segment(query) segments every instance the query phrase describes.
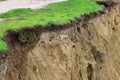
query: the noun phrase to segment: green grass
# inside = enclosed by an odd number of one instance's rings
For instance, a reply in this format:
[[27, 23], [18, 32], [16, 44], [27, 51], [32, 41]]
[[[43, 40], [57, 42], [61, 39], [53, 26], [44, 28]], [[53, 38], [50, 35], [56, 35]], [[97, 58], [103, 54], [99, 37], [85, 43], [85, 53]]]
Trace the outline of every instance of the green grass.
[[52, 4], [44, 8], [40, 9], [30, 10], [32, 9], [18, 9], [12, 10], [2, 14], [0, 14], [0, 18], [9, 18], [21, 16], [24, 17], [19, 19], [6, 21], [4, 22], [0, 22], [0, 36], [1, 34], [0, 41], [0, 51], [4, 51], [7, 50], [6, 44], [2, 41], [3, 36], [4, 32], [10, 29], [15, 30], [20, 29], [26, 27], [33, 27], [35, 25], [40, 25], [45, 26], [50, 24], [54, 24], [54, 25], [70, 23], [71, 20], [75, 20], [76, 17], [80, 17], [81, 15], [88, 14], [94, 12], [96, 12], [103, 9], [103, 6], [100, 6], [96, 4], [97, 3], [92, 0], [70, 0], [68, 1], [60, 2]]
[[0, 1], [4, 1], [5, 0], [0, 0]]

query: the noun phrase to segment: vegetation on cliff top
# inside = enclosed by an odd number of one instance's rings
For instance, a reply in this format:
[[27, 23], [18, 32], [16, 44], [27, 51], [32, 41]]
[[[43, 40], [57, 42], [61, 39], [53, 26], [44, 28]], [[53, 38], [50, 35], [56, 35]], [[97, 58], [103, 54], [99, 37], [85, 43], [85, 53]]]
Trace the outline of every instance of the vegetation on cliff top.
[[35, 25], [40, 25], [44, 26], [53, 24], [56, 25], [70, 23], [71, 20], [75, 20], [76, 17], [80, 17], [81, 15], [88, 14], [94, 12], [96, 12], [103, 9], [103, 7], [98, 5], [95, 1], [91, 0], [70, 0], [68, 1], [60, 2], [52, 4], [44, 8], [40, 9], [30, 10], [32, 9], [17, 9], [9, 11], [5, 13], [0, 14], [0, 18], [10, 18], [10, 20], [4, 21], [0, 21], [0, 51], [4, 51], [7, 50], [7, 45], [2, 41], [4, 32], [10, 29], [13, 30], [15, 30], [26, 27], [33, 27]]

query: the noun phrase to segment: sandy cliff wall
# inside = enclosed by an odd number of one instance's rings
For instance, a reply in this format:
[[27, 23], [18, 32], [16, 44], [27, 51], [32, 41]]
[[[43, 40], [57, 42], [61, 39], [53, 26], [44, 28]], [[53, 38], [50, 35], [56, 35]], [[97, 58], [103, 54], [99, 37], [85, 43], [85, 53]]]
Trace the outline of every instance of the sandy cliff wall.
[[0, 80], [120, 80], [120, 27], [120, 5], [116, 5], [111, 7], [105, 6], [107, 7], [104, 12], [96, 13], [82, 17], [75, 22], [71, 22], [71, 24], [58, 26], [58, 27], [41, 28], [27, 29], [21, 30], [17, 32], [13, 32], [9, 31], [7, 36], [5, 39], [8, 44], [10, 48], [10, 50], [2, 55], [0, 59], [1, 59], [0, 68]]

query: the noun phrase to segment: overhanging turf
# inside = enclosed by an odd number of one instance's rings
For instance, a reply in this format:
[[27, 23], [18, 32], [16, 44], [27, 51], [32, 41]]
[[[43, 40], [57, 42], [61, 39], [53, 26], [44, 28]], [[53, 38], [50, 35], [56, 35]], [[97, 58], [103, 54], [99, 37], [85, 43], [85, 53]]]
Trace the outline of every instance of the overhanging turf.
[[91, 14], [89, 13], [96, 12], [102, 10], [103, 10], [103, 6], [100, 6], [96, 4], [97, 3], [92, 0], [70, 0], [68, 1], [60, 2], [52, 4], [44, 8], [40, 9], [30, 10], [32, 9], [18, 9], [12, 10], [8, 12], [1, 14], [0, 13], [0, 18], [10, 18], [17, 17], [21, 17], [23, 18], [14, 19], [16, 20], [1, 21], [0, 24], [0, 51], [5, 51], [7, 50], [7, 46], [3, 41], [2, 39], [3, 37], [4, 32], [10, 29], [15, 30], [20, 29], [26, 27], [33, 27], [35, 25], [40, 25], [44, 26], [53, 24], [56, 25], [70, 23], [71, 20], [75, 20], [76, 17], [80, 18], [79, 17], [82, 15], [87, 14]]

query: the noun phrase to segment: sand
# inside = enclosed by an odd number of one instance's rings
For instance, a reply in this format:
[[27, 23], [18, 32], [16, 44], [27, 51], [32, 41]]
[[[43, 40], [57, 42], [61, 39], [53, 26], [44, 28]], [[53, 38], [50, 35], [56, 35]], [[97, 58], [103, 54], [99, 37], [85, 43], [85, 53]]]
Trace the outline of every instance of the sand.
[[12, 9], [25, 8], [32, 8], [30, 9], [42, 8], [48, 5], [48, 4], [52, 4], [52, 3], [64, 1], [65, 0], [8, 0], [0, 2], [0, 13], [3, 13], [8, 11]]

